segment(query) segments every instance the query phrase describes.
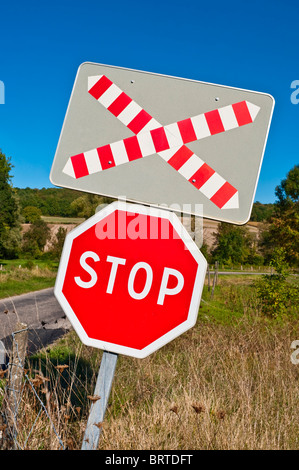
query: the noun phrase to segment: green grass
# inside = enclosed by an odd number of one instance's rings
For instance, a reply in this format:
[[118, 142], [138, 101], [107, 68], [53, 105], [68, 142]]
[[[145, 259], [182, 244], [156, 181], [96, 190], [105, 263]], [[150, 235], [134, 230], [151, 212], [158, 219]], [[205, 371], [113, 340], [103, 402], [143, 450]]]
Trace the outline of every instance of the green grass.
[[36, 260], [18, 259], [16, 260], [0, 260], [0, 297], [1, 299], [12, 296], [43, 289], [53, 287], [55, 283], [57, 269], [58, 263], [46, 261], [47, 260]]
[[55, 278], [50, 277], [32, 276], [28, 280], [22, 279], [19, 280], [13, 279], [2, 282], [0, 274], [0, 299], [11, 297], [13, 296], [31, 292], [53, 287], [55, 283]]
[[203, 322], [207, 321], [225, 324], [229, 324], [246, 315], [249, 316], [258, 309], [255, 289], [253, 284], [256, 280], [256, 276], [245, 275], [236, 275], [224, 276], [219, 275], [218, 284], [215, 288], [213, 299], [212, 296], [213, 275], [210, 290], [208, 290], [207, 279], [204, 288], [199, 313], [199, 320]]
[[20, 266], [25, 269], [29, 265], [33, 267], [44, 268], [56, 270], [58, 267], [59, 262], [50, 261], [52, 260], [41, 259], [37, 259], [17, 258], [19, 259], [8, 260], [0, 259], [0, 268], [2, 264], [2, 270], [0, 270], [0, 273], [9, 271], [13, 268], [19, 268], [19, 265]]

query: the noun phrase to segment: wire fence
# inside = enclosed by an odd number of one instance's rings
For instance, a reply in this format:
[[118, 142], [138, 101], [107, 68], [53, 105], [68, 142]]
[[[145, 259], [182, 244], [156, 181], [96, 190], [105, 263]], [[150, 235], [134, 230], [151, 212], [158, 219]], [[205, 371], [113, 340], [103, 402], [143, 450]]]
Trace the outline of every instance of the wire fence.
[[[65, 450], [66, 448], [62, 437], [59, 433], [56, 425], [53, 420], [53, 411], [49, 405], [49, 394], [48, 385], [49, 379], [43, 376], [42, 373], [35, 373], [33, 378], [31, 371], [25, 369], [25, 362], [28, 337], [28, 329], [26, 325], [19, 323], [12, 335], [12, 350], [5, 364], [0, 365], [0, 449], [5, 450], [11, 449], [20, 450], [25, 450], [31, 448], [45, 448], [47, 440], [51, 441], [50, 448]], [[3, 346], [2, 348], [2, 359], [3, 357]]]

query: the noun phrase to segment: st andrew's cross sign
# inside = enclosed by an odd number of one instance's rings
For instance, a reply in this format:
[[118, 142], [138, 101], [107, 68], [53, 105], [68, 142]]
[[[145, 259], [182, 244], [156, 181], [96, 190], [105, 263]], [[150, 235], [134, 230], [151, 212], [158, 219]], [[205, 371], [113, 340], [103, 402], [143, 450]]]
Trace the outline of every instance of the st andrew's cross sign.
[[[216, 220], [240, 224], [247, 222], [250, 216], [271, 119], [274, 101], [271, 95], [195, 81], [97, 64], [85, 63], [79, 68], [53, 164], [51, 174], [51, 181], [56, 185], [93, 193], [156, 206], [181, 207], [182, 212], [192, 213]], [[198, 205], [203, 205], [198, 213]]]

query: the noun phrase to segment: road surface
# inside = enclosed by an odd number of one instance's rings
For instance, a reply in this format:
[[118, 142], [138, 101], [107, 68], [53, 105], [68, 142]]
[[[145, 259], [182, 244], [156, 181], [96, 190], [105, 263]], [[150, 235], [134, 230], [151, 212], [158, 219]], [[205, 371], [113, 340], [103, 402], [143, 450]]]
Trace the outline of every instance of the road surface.
[[0, 299], [0, 339], [8, 350], [10, 350], [11, 344], [11, 335], [15, 329], [16, 322], [21, 322], [27, 324], [29, 331], [29, 353], [32, 353], [44, 346], [48, 345], [71, 329], [70, 323], [57, 301], [55, 297], [53, 288], [49, 288], [43, 290], [20, 295], [4, 299]]

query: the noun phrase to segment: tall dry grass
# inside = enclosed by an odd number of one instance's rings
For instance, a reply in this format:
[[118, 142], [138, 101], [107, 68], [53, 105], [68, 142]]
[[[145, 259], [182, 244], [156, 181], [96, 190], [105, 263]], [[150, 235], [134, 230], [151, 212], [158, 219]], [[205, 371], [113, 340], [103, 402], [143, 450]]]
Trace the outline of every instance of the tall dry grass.
[[[291, 362], [291, 342], [299, 337], [299, 321], [298, 316], [275, 320], [262, 317], [259, 311], [254, 288], [244, 280], [225, 279], [217, 288], [212, 302], [206, 289], [196, 326], [147, 358], [141, 360], [119, 355], [108, 408], [103, 425], [98, 449], [151, 450], [244, 449], [299, 449], [299, 366]], [[31, 368], [29, 373], [33, 380], [44, 377], [36, 388], [61, 439], [67, 449], [80, 449], [91, 403], [89, 398], [93, 393], [102, 353], [97, 350], [83, 346], [75, 333], [71, 332], [52, 347], [28, 361]], [[29, 440], [26, 436], [39, 411], [39, 402], [34, 398], [31, 390], [27, 388], [22, 398], [22, 409], [18, 425], [27, 449], [56, 449], [61, 447], [48, 418], [43, 414], [39, 415]], [[68, 367], [59, 368], [62, 363]]]
[[105, 420], [100, 449], [285, 449], [299, 449], [299, 414], [298, 407], [299, 391], [298, 387], [299, 367], [290, 362], [291, 331], [289, 325], [274, 331], [265, 326], [241, 321], [239, 325], [225, 325], [198, 324], [196, 328], [153, 356], [139, 362], [121, 357], [112, 394], [112, 405]]

